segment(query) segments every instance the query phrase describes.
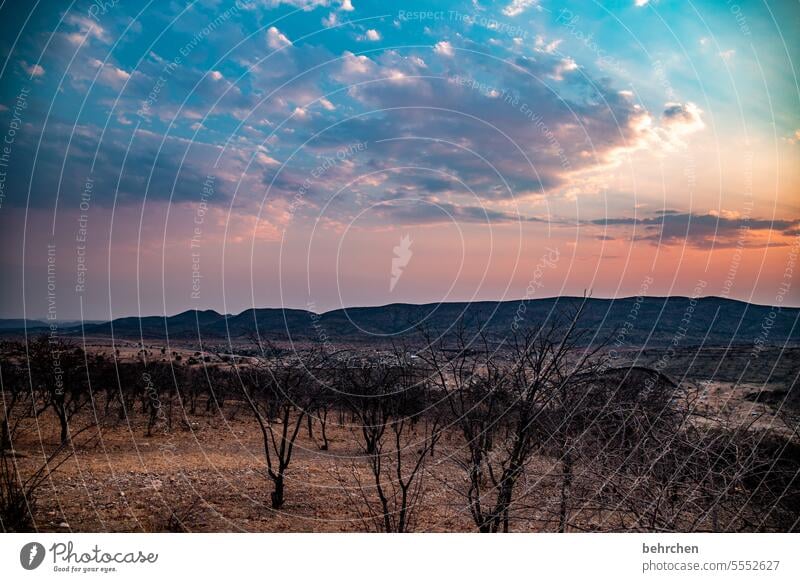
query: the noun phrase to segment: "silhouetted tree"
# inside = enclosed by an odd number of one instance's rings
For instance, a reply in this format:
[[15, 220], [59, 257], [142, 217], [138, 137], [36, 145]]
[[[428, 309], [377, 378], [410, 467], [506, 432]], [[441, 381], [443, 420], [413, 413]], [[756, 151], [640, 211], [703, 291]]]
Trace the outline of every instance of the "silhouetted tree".
[[[368, 522], [376, 525], [380, 531], [402, 533], [413, 530], [417, 509], [424, 492], [424, 469], [441, 435], [441, 409], [430, 397], [429, 383], [425, 372], [412, 364], [405, 349], [397, 349], [390, 360], [357, 367], [340, 366], [341, 379], [339, 385], [352, 412], [361, 446], [374, 482], [370, 487], [361, 482], [356, 471], [361, 504], [365, 509]], [[372, 499], [369, 489], [375, 492], [377, 502]]]
[[262, 355], [243, 364], [234, 364], [234, 369], [240, 380], [241, 392], [256, 420], [261, 432], [268, 477], [272, 480], [274, 489], [271, 495], [272, 508], [278, 509], [283, 506], [285, 499], [285, 480], [286, 472], [291, 461], [295, 443], [305, 415], [313, 408], [318, 391], [315, 385], [318, 381], [313, 372], [325, 358], [321, 351], [314, 351], [303, 354], [284, 355], [272, 345], [256, 341]]

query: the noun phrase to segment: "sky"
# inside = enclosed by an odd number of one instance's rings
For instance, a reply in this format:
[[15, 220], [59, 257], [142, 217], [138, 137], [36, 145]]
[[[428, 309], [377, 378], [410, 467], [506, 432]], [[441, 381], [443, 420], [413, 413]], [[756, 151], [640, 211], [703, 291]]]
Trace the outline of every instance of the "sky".
[[590, 293], [593, 297], [712, 295], [770, 305], [800, 305], [795, 261], [800, 250], [800, 88], [798, 81], [800, 6], [797, 2], [628, 0], [567, 2], [546, 0], [398, 2], [320, 0], [43, 2], [5, 2], [0, 9], [0, 270], [0, 317], [93, 320], [207, 309], [233, 314], [252, 307], [287, 307], [324, 311], [348, 306], [480, 300], [510, 300]]

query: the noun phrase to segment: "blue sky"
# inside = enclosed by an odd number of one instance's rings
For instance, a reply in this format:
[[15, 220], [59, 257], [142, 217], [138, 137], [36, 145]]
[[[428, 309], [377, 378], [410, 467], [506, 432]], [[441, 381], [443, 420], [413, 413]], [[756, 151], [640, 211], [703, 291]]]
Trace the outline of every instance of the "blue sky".
[[[688, 294], [701, 277], [712, 281], [709, 293], [772, 303], [798, 228], [798, 29], [800, 13], [797, 3], [641, 1], [589, 2], [350, 2], [256, 1], [238, 4], [220, 0], [191, 2], [74, 2], [5, 3], [1, 10], [0, 130], [22, 124], [13, 139], [0, 212], [4, 227], [4, 271], [28, 285], [3, 284], [3, 315], [42, 316], [47, 244], [57, 244], [61, 319], [213, 307], [225, 312], [266, 305], [331, 308], [342, 305], [518, 297], [525, 294], [530, 270], [547, 244], [569, 258], [550, 274], [544, 294], [577, 293], [588, 288], [602, 296], [635, 295], [647, 273], [669, 271], [654, 287], [655, 294]], [[417, 252], [401, 284], [390, 290], [385, 283], [394, 245], [406, 234], [417, 240]], [[90, 286], [75, 292], [78, 251], [85, 250]], [[89, 224], [86, 250], [75, 239], [81, 214]], [[192, 283], [202, 263], [203, 295], [192, 296]], [[726, 280], [734, 262], [741, 271], [732, 284]]]

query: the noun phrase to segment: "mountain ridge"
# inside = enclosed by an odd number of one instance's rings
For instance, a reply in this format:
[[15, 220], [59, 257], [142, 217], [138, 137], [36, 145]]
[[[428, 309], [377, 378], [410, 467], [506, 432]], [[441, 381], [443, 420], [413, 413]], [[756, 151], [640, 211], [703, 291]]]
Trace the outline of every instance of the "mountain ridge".
[[[665, 345], [678, 339], [685, 344], [754, 343], [759, 337], [767, 343], [800, 342], [800, 308], [766, 306], [714, 296], [695, 298], [685, 296], [604, 298], [562, 296], [524, 300], [426, 303], [392, 303], [384, 305], [340, 308], [319, 313], [308, 310], [288, 308], [248, 308], [237, 314], [222, 314], [213, 309], [187, 310], [171, 316], [120, 317], [108, 322], [83, 325], [83, 333], [88, 336], [114, 336], [128, 338], [165, 338], [184, 339], [243, 338], [256, 331], [264, 338], [323, 341], [332, 339], [357, 342], [387, 340], [410, 333], [420, 324], [436, 333], [447, 333], [457, 321], [480, 326], [491, 336], [506, 335], [516, 326], [525, 328], [540, 325], [558, 313], [574, 311], [584, 301], [585, 307], [581, 327], [597, 336], [612, 336], [625, 326], [624, 342], [634, 345]], [[23, 331], [24, 327], [15, 329], [5, 322], [30, 320], [0, 320], [0, 333], [6, 334]], [[60, 329], [66, 335], [81, 334], [81, 325]]]

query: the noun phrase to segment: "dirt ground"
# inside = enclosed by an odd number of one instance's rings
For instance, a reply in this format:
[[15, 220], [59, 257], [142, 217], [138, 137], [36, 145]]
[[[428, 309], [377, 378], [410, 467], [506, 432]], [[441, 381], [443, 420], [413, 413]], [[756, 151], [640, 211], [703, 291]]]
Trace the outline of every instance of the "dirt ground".
[[[248, 417], [248, 411], [230, 402], [221, 413], [187, 416], [188, 424], [176, 420], [170, 433], [158, 428], [147, 438], [144, 415], [116, 425], [90, 429], [75, 439], [74, 453], [39, 491], [36, 527], [41, 531], [171, 531], [178, 524], [187, 531], [265, 531], [322, 532], [369, 531], [369, 526], [358, 514], [364, 507], [355, 474], [371, 495], [371, 476], [350, 429], [329, 424], [330, 450], [320, 451], [317, 440], [310, 439], [303, 425], [287, 475], [285, 506], [277, 512], [270, 507], [271, 482], [266, 475], [261, 435], [255, 421]], [[445, 436], [428, 466], [425, 494], [417, 511], [416, 531], [475, 531], [462, 492], [464, 476], [453, 457], [458, 454], [459, 437], [454, 433]], [[15, 448], [25, 456], [19, 459], [21, 473], [28, 474], [42, 457], [39, 435], [46, 451], [58, 446], [57, 422], [35, 426]], [[778, 421], [762, 405], [729, 398], [730, 387], [710, 386], [709, 401], [723, 400], [744, 418], [757, 413], [753, 421], [765, 427], [778, 427]], [[557, 505], [555, 482], [548, 479], [549, 461], [541, 458], [532, 472], [535, 483], [523, 484], [535, 498], [541, 514], [552, 514], [545, 505]], [[88, 413], [73, 423], [90, 422]]]
[[[329, 427], [330, 450], [322, 452], [303, 427], [287, 474], [285, 506], [278, 512], [270, 508], [271, 481], [266, 476], [261, 436], [255, 422], [248, 419], [244, 409], [232, 419], [216, 414], [189, 417], [190, 424], [166, 434], [158, 430], [148, 438], [143, 420], [102, 428], [89, 445], [76, 444], [75, 453], [55, 474], [39, 495], [36, 527], [41, 531], [167, 531], [173, 513], [189, 531], [281, 531], [314, 532], [366, 531], [366, 526], [353, 507], [352, 495], [360, 496], [353, 470], [368, 487], [371, 479], [349, 429]], [[459, 472], [453, 461], [445, 458], [452, 449], [446, 439], [429, 465], [436, 478], [425, 479], [429, 486], [418, 514], [418, 531], [471, 531], [471, 521], [458, 495], [450, 491]], [[19, 460], [24, 475], [42, 458], [36, 430], [16, 450], [28, 456]], [[51, 450], [59, 443], [55, 423], [40, 427], [45, 448]], [[75, 443], [86, 441], [88, 430]]]

